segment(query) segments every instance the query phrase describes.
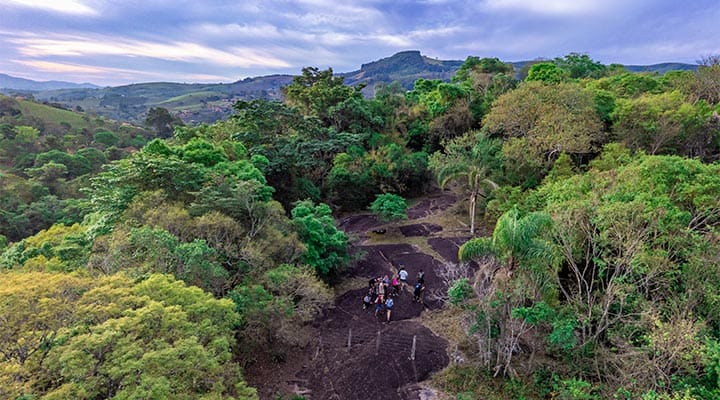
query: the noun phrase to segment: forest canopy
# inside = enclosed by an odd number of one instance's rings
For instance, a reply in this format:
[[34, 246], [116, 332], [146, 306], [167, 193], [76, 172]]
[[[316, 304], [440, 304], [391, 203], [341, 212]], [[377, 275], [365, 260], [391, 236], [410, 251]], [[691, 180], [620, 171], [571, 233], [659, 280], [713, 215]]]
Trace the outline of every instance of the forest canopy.
[[[351, 251], [352, 237], [337, 227], [338, 216], [372, 212], [394, 225], [407, 216], [408, 202], [439, 189], [457, 193], [466, 225], [459, 263], [478, 262], [478, 274], [449, 282], [447, 307], [461, 326], [468, 364], [449, 368], [437, 383], [458, 399], [481, 395], [481, 388], [462, 376], [490, 376], [520, 388], [527, 398], [600, 398], [691, 399], [720, 398], [720, 231], [720, 107], [718, 63], [664, 74], [632, 73], [619, 66], [605, 66], [582, 54], [574, 54], [531, 64], [524, 73], [495, 58], [468, 57], [451, 81], [417, 79], [411, 91], [395, 85], [377, 86], [373, 97], [364, 97], [362, 86], [350, 87], [331, 69], [305, 68], [283, 89], [284, 101], [242, 100], [235, 103], [233, 116], [217, 123], [185, 126], [161, 109], [148, 114], [148, 130], [62, 110], [49, 110], [27, 100], [0, 97], [0, 395], [12, 399], [117, 398], [254, 399], [258, 394], [243, 381], [242, 368], [254, 362], [283, 361], [291, 349], [309, 343], [313, 321], [333, 300], [333, 288], [347, 278], [345, 271], [363, 254]], [[478, 225], [489, 226], [493, 234], [482, 237]]]

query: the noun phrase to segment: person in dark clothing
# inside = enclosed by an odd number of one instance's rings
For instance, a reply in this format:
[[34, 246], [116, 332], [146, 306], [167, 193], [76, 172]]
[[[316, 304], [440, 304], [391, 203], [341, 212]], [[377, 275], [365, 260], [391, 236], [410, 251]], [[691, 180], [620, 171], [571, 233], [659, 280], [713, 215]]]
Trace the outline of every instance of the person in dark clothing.
[[413, 301], [416, 302], [422, 302], [422, 294], [425, 289], [425, 285], [422, 282], [418, 281], [415, 285], [413, 293]]
[[392, 298], [388, 297], [386, 301], [385, 302], [385, 306], [387, 313], [387, 322], [390, 322], [391, 313], [394, 302]]

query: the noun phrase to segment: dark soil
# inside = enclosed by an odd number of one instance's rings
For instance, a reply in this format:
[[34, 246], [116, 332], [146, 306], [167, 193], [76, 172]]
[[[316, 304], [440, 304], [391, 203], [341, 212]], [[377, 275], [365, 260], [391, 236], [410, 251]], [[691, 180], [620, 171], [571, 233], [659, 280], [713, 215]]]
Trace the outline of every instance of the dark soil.
[[[446, 283], [439, 277], [447, 263], [456, 263], [458, 246], [468, 238], [436, 237], [444, 228], [426, 222], [398, 227], [405, 237], [429, 237], [428, 243], [443, 259], [439, 260], [407, 243], [385, 244], [369, 244], [369, 233], [383, 225], [372, 215], [357, 215], [344, 218], [339, 222], [340, 228], [353, 235], [357, 241], [352, 250], [359, 258], [348, 270], [348, 277], [361, 278], [359, 286], [337, 296], [333, 307], [327, 308], [313, 323], [315, 337], [309, 345], [288, 356], [286, 363], [270, 365], [257, 363], [246, 370], [246, 380], [257, 388], [262, 399], [275, 399], [277, 393], [296, 393], [310, 400], [341, 399], [356, 400], [419, 400], [422, 390], [417, 384], [448, 365], [447, 342], [415, 320], [427, 309], [438, 309], [444, 305], [433, 293], [447, 293]], [[361, 300], [368, 288], [367, 279], [388, 275], [391, 279], [402, 265], [409, 272], [408, 285], [396, 298], [389, 323], [384, 309], [376, 317], [374, 306], [364, 311]], [[442, 192], [418, 203], [407, 212], [412, 220], [436, 214], [450, 207], [457, 199], [452, 193]], [[424, 270], [426, 289], [421, 303], [413, 302], [412, 287], [420, 270]]]
[[359, 215], [354, 215], [343, 218], [338, 223], [338, 228], [347, 233], [364, 233], [376, 227], [383, 225], [383, 223], [379, 221], [375, 215], [371, 214], [361, 214]]
[[408, 209], [408, 219], [417, 219], [438, 214], [451, 206], [457, 202], [457, 196], [451, 192], [444, 191], [428, 197], [414, 205], [414, 206]]
[[469, 237], [436, 237], [428, 239], [428, 244], [447, 261], [451, 263], [459, 263], [458, 253], [460, 246], [467, 241]]
[[441, 226], [432, 224], [416, 224], [412, 225], [408, 225], [399, 227], [399, 228], [404, 237], [413, 237], [428, 236], [434, 233], [442, 231], [443, 229]]

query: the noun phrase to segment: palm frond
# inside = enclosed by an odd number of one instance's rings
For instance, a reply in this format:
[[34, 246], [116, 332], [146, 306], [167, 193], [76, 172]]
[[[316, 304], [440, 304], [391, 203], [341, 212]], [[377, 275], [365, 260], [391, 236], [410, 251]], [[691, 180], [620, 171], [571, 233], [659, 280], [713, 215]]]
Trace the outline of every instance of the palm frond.
[[462, 245], [458, 252], [459, 259], [464, 262], [470, 261], [486, 255], [494, 255], [496, 254], [492, 239], [488, 237], [481, 237], [472, 239]]

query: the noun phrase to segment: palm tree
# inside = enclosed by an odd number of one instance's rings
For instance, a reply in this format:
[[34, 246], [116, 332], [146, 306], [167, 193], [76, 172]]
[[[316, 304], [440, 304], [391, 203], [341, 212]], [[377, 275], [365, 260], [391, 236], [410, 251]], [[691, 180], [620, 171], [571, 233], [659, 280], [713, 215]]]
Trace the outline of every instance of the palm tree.
[[505, 290], [511, 294], [503, 297], [501, 307], [489, 303], [484, 306], [484, 312], [494, 312], [499, 325], [499, 334], [495, 337], [490, 335], [490, 327], [488, 330], [487, 343], [495, 343], [496, 360], [495, 375], [500, 373], [516, 375], [510, 363], [524, 333], [533, 329], [533, 325], [513, 316], [514, 310], [522, 306], [528, 298], [538, 300], [548, 294], [552, 284], [551, 274], [552, 268], [546, 268], [557, 265], [558, 258], [552, 244], [542, 238], [552, 226], [552, 220], [547, 213], [536, 212], [521, 216], [517, 206], [504, 213], [498, 220], [492, 236], [471, 239], [459, 248], [459, 260], [469, 261], [485, 255], [492, 255], [507, 267], [508, 277], [517, 267], [522, 266], [520, 277], [515, 279], [504, 289], [499, 289], [499, 294]]
[[504, 213], [498, 220], [495, 228], [491, 237], [474, 238], [465, 243], [460, 247], [458, 255], [461, 261], [469, 261], [485, 255], [493, 255], [505, 264], [511, 272], [522, 262], [528, 262], [539, 259], [546, 259], [550, 265], [554, 263], [556, 257], [552, 245], [541, 237], [552, 227], [552, 219], [548, 214], [541, 212], [533, 212], [521, 217], [519, 209], [515, 206], [510, 210]]
[[478, 197], [487, 198], [488, 194], [499, 186], [489, 177], [494, 173], [494, 169], [500, 169], [500, 161], [498, 155], [501, 149], [499, 141], [490, 139], [482, 133], [469, 134], [452, 140], [446, 144], [444, 153], [438, 152], [433, 155], [430, 161], [430, 167], [435, 174], [441, 189], [453, 181], [460, 181], [467, 179], [466, 183], [469, 195], [470, 234], [475, 235], [475, 219]]

